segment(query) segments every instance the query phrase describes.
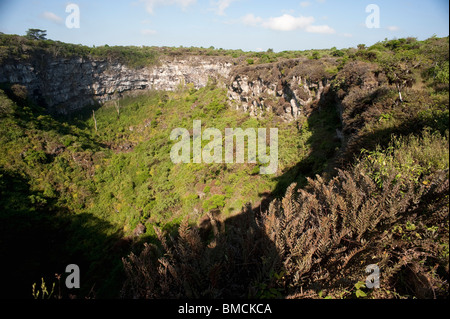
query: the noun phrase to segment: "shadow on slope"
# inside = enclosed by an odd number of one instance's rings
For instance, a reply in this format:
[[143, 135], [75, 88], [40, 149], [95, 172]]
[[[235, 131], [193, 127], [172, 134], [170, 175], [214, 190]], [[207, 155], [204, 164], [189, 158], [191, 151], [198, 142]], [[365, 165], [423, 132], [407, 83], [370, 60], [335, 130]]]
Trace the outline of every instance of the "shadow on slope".
[[[67, 298], [69, 294], [75, 295], [79, 298], [100, 296], [111, 297], [116, 297], [119, 288], [115, 286], [120, 281], [121, 271], [120, 256], [127, 254], [124, 248], [111, 249], [122, 236], [120, 231], [115, 230], [114, 226], [89, 214], [73, 214], [60, 207], [54, 207], [51, 202], [35, 194], [30, 190], [27, 178], [16, 174], [10, 173], [1, 168], [0, 174], [0, 257], [3, 277], [1, 297], [9, 299], [24, 298], [32, 298], [32, 284], [36, 282], [36, 287], [40, 288], [42, 277], [50, 292], [52, 283], [56, 282], [55, 273], [62, 275], [60, 284], [62, 297]], [[80, 289], [65, 289], [65, 269], [68, 264], [77, 264], [80, 268]], [[58, 295], [58, 283], [53, 294]], [[109, 250], [113, 252], [105, 256], [104, 251]]]

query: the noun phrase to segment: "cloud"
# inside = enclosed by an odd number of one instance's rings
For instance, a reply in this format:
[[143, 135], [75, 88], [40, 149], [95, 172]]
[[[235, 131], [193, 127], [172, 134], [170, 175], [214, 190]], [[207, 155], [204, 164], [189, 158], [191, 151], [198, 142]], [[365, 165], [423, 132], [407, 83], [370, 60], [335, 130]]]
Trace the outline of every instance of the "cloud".
[[308, 1], [304, 1], [300, 3], [300, 6], [303, 7], [307, 7], [311, 5], [312, 4]]
[[40, 17], [50, 21], [54, 22], [58, 24], [62, 24], [63, 23], [63, 19], [55, 14], [51, 12], [43, 12], [40, 16]]
[[308, 26], [315, 21], [313, 17], [302, 17], [304, 16], [296, 17], [292, 16], [288, 14], [285, 14], [279, 17], [271, 17], [266, 21], [263, 22], [263, 27], [265, 27], [273, 30], [286, 31], [290, 31], [298, 29], [302, 29]]
[[234, 2], [239, 1], [237, 0], [219, 0], [215, 2], [214, 1], [213, 6], [215, 8], [211, 9], [218, 15], [223, 16], [225, 15], [225, 10]]
[[274, 30], [285, 31], [291, 31], [297, 29], [301, 29], [306, 27], [315, 21], [313, 17], [302, 17], [304, 16], [297, 17], [287, 14], [285, 14], [279, 17], [271, 17], [267, 19], [264, 19], [260, 17], [257, 17], [252, 14], [248, 14], [242, 18], [242, 22], [246, 25], [253, 26], [259, 26], [270, 29]]
[[155, 35], [157, 32], [157, 31], [149, 29], [143, 29], [142, 31], [141, 29], [141, 34], [147, 36], [151, 35]]
[[241, 18], [242, 23], [249, 26], [257, 27], [261, 27], [273, 30], [279, 31], [283, 31], [304, 30], [311, 33], [331, 34], [337, 32], [327, 25], [312, 25], [315, 20], [312, 16], [307, 17], [303, 16], [295, 17], [291, 15], [287, 14], [277, 17], [272, 17], [265, 19], [256, 16], [252, 14], [248, 14]]
[[348, 33], [343, 33], [341, 34], [344, 38], [345, 37], [349, 38], [353, 36], [352, 34]]
[[261, 24], [263, 20], [262, 18], [258, 17], [256, 17], [252, 14], [247, 14], [246, 16], [242, 17], [242, 21], [245, 25], [252, 26], [257, 26]]
[[320, 25], [316, 26], [310, 25], [306, 27], [306, 31], [312, 33], [328, 34], [332, 34], [336, 33], [336, 31], [327, 25]]
[[390, 31], [398, 31], [400, 28], [397, 26], [389, 26], [386, 28]]
[[179, 6], [183, 9], [184, 9], [191, 5], [195, 4], [197, 0], [139, 0], [140, 3], [143, 3], [148, 13], [153, 14], [156, 7], [160, 6], [175, 5]]

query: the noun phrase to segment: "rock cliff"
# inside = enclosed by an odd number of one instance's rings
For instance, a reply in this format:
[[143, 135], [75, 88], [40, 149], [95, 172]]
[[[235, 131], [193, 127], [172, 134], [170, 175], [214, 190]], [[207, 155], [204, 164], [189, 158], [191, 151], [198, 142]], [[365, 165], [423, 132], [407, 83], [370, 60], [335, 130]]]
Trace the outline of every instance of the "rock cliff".
[[238, 109], [242, 109], [256, 116], [262, 114], [266, 111], [272, 111], [286, 120], [296, 120], [304, 108], [320, 100], [325, 89], [329, 87], [329, 80], [332, 76], [326, 72], [326, 66], [335, 64], [334, 60], [320, 61], [314, 61], [306, 59], [294, 59], [282, 61], [278, 63], [274, 63], [236, 68], [232, 72], [230, 76], [228, 88], [228, 96], [232, 103]]
[[216, 79], [226, 87], [231, 105], [257, 116], [271, 110], [286, 120], [295, 120], [301, 113], [303, 109], [321, 98], [323, 91], [329, 86], [328, 81], [330, 77], [325, 68], [335, 64], [335, 60], [309, 60], [305, 58], [285, 60], [281, 62], [247, 66], [243, 66], [230, 58], [196, 56], [162, 57], [157, 65], [136, 69], [130, 68], [118, 62], [85, 58], [65, 58], [42, 54], [26, 61], [0, 64], [0, 83], [4, 82], [23, 85], [27, 88], [29, 96], [34, 100], [44, 105], [51, 113], [70, 113], [88, 105], [105, 102], [127, 92], [152, 89], [159, 90], [174, 90], [181, 84], [192, 83], [195, 88], [205, 87], [210, 79]]
[[48, 110], [54, 113], [69, 113], [85, 106], [107, 101], [115, 97], [116, 92], [121, 94], [128, 91], [153, 89], [158, 90], [175, 90], [180, 84], [191, 83], [197, 88], [206, 86], [210, 78], [227, 78], [233, 64], [222, 59], [199, 57], [173, 58], [162, 59], [158, 65], [137, 69], [132, 69], [123, 64], [112, 61], [78, 58], [61, 58], [44, 55], [19, 63], [5, 63], [0, 66], [0, 82], [23, 85], [27, 88], [29, 96], [34, 100], [46, 106]]

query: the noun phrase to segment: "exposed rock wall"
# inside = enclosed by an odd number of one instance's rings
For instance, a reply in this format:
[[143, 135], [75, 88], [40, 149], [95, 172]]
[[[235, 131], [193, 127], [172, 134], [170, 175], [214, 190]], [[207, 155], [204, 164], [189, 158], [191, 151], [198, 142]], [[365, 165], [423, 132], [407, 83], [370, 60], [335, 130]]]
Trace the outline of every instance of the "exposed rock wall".
[[110, 100], [125, 92], [150, 89], [161, 90], [174, 90], [181, 84], [193, 83], [195, 88], [205, 87], [211, 77], [226, 85], [229, 100], [233, 106], [257, 116], [267, 111], [274, 112], [288, 121], [297, 119], [304, 109], [320, 99], [324, 90], [329, 84], [330, 75], [326, 72], [326, 68], [334, 65], [336, 60], [309, 60], [305, 58], [285, 60], [281, 62], [249, 66], [235, 66], [232, 58], [218, 57], [189, 56], [172, 58], [166, 57], [161, 59], [158, 65], [137, 69], [132, 69], [120, 63], [112, 61], [81, 58], [62, 58], [44, 54], [20, 63], [5, 63], [0, 66], [0, 82], [25, 85], [31, 98], [46, 106], [52, 113], [70, 113], [85, 106]]
[[97, 102], [101, 103], [113, 98], [115, 92], [122, 93], [129, 91], [152, 89], [159, 90], [174, 90], [182, 83], [193, 83], [196, 88], [205, 87], [210, 78], [227, 78], [232, 66], [228, 61], [211, 57], [194, 57], [163, 59], [158, 65], [139, 69], [132, 69], [120, 63], [111, 61], [77, 58], [61, 58], [45, 55], [20, 63], [7, 63], [0, 65], [0, 83], [5, 82], [22, 85], [26, 87], [31, 98], [45, 105], [53, 113], [68, 113]]
[[242, 109], [256, 116], [262, 114], [266, 111], [272, 111], [286, 120], [296, 120], [304, 108], [321, 99], [325, 88], [329, 87], [328, 79], [331, 77], [326, 71], [323, 62], [304, 59], [294, 59], [277, 63], [237, 68], [233, 70], [229, 80], [228, 91], [228, 96], [234, 106], [238, 109]]

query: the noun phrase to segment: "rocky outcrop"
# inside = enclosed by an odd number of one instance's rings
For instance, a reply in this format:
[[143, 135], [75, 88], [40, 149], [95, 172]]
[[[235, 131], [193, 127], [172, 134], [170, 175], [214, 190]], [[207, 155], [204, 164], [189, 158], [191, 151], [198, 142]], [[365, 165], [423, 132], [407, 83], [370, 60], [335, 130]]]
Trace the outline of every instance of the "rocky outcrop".
[[128, 91], [145, 90], [151, 89], [158, 90], [174, 90], [181, 84], [192, 83], [195, 88], [205, 87], [210, 78], [227, 78], [232, 64], [226, 60], [212, 57], [194, 57], [162, 59], [158, 65], [137, 69], [132, 69], [123, 64], [112, 61], [78, 58], [63, 58], [43, 55], [20, 63], [5, 63], [0, 66], [0, 83], [4, 82], [22, 85], [26, 87], [31, 98], [41, 104], [45, 105], [50, 112], [57, 113], [68, 113], [89, 105], [97, 103], [102, 103]]
[[133, 69], [116, 61], [87, 58], [68, 58], [58, 57], [48, 54], [37, 54], [25, 61], [4, 63], [0, 65], [0, 82], [23, 85], [32, 99], [43, 105], [52, 113], [70, 113], [86, 106], [105, 102], [129, 92], [144, 90], [175, 90], [181, 85], [191, 83], [197, 89], [206, 86], [210, 79], [216, 79], [227, 88], [229, 100], [234, 107], [258, 116], [266, 112], [273, 112], [288, 121], [297, 119], [304, 109], [320, 99], [324, 90], [329, 84], [330, 75], [325, 71], [337, 63], [332, 59], [309, 60], [305, 58], [285, 60], [281, 62], [248, 66], [234, 66], [235, 61], [231, 58], [196, 56], [161, 57], [157, 65], [137, 69]]
[[243, 67], [234, 69], [230, 78], [228, 88], [228, 96], [234, 106], [238, 109], [242, 109], [256, 116], [261, 115], [267, 111], [271, 111], [282, 117], [288, 121], [297, 119], [303, 110], [308, 106], [320, 100], [325, 88], [329, 87], [329, 79], [331, 76], [327, 72], [323, 61], [313, 61], [305, 59], [294, 59], [281, 62], [254, 66]]

